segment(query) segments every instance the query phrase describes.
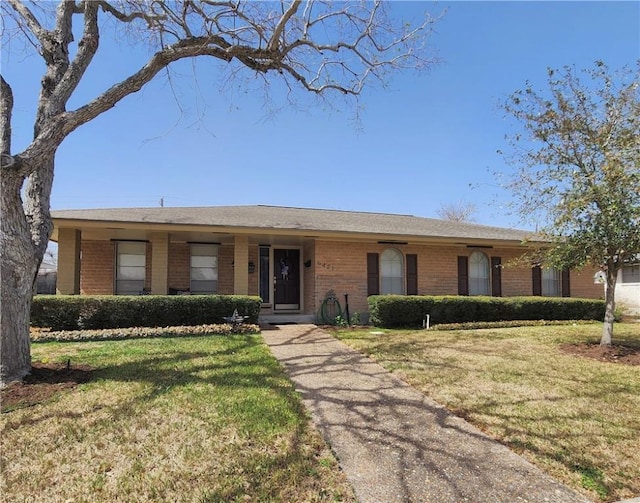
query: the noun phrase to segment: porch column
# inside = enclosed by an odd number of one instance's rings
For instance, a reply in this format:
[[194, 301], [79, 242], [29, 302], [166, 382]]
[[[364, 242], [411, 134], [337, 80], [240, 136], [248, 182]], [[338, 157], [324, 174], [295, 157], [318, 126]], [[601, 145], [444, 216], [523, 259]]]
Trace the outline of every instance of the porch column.
[[248, 236], [235, 236], [234, 243], [234, 294], [239, 295], [248, 295], [248, 261], [249, 257], [248, 240]]
[[168, 289], [169, 233], [158, 233], [150, 235], [150, 240], [152, 245], [151, 262], [151, 294], [156, 295], [168, 295]]
[[56, 289], [56, 293], [60, 295], [78, 295], [80, 292], [80, 261], [81, 239], [81, 231], [76, 229], [68, 228], [60, 228], [58, 231], [58, 263]]

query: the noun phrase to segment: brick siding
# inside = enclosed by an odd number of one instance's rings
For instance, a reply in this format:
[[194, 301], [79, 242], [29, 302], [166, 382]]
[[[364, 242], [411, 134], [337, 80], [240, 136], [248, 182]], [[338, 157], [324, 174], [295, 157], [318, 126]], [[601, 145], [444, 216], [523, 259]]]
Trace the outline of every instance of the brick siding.
[[83, 240], [81, 244], [81, 253], [80, 290], [82, 294], [89, 295], [112, 295], [114, 292], [115, 248], [115, 242], [111, 241], [85, 241]]
[[[417, 254], [418, 270], [418, 295], [456, 295], [458, 290], [457, 275], [457, 256], [470, 256], [474, 249], [463, 246], [449, 246], [387, 245], [375, 243], [318, 240], [308, 242], [302, 247], [303, 313], [315, 314], [330, 289], [337, 294], [340, 303], [344, 305], [344, 294], [349, 293], [350, 314], [367, 312], [367, 253], [382, 253], [386, 248], [393, 247], [405, 254]], [[115, 241], [82, 241], [81, 284], [81, 293], [96, 295], [113, 294], [114, 275]], [[520, 251], [512, 248], [481, 249], [489, 257], [500, 257], [502, 265], [502, 296], [532, 295], [532, 276], [530, 267], [515, 263]], [[190, 282], [190, 251], [188, 243], [171, 242], [169, 246], [169, 262], [168, 285], [171, 289], [188, 290]], [[234, 245], [219, 245], [218, 250], [218, 293], [223, 294], [234, 294], [234, 288]], [[603, 294], [602, 285], [593, 285], [593, 268], [580, 271], [571, 271], [571, 297], [601, 298]], [[255, 264], [254, 272], [248, 275], [248, 290], [250, 295], [259, 295], [259, 248], [255, 245], [249, 245], [249, 261]], [[152, 244], [148, 242], [146, 264], [146, 287], [151, 289], [151, 272]]]

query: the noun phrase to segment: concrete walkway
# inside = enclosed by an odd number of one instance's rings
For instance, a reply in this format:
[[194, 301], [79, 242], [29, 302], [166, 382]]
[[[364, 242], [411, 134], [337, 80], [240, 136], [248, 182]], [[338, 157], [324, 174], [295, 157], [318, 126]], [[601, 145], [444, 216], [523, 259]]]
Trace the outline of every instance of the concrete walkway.
[[282, 325], [262, 332], [265, 340], [295, 383], [313, 420], [336, 455], [360, 502], [365, 503], [418, 502], [456, 503], [461, 502], [488, 503], [544, 502], [549, 503], [583, 503], [589, 500], [550, 478], [531, 464], [417, 391], [373, 362], [313, 325]]

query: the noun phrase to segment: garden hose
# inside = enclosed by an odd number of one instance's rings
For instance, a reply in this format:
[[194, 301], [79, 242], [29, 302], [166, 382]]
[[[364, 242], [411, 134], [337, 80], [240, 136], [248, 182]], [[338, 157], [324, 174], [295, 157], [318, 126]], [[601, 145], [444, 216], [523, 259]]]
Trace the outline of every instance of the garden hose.
[[319, 319], [325, 324], [335, 324], [338, 317], [342, 317], [342, 309], [340, 304], [338, 300], [335, 296], [328, 296], [323, 302], [320, 308]]

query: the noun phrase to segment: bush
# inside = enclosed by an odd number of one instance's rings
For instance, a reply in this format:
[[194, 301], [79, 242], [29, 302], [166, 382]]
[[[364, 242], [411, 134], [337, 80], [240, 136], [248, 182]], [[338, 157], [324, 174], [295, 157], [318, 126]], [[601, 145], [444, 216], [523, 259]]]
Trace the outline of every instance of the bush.
[[35, 327], [47, 327], [54, 331], [121, 328], [134, 327], [157, 327], [207, 325], [225, 323], [224, 317], [230, 317], [236, 308], [240, 315], [247, 316], [247, 323], [257, 323], [261, 305], [261, 298], [252, 296], [218, 295], [153, 296], [36, 296], [33, 301], [31, 312], [31, 325]]
[[511, 297], [507, 298], [475, 296], [471, 297], [461, 296], [412, 296], [385, 295], [368, 297], [371, 324], [387, 328], [397, 328], [401, 327], [414, 328], [422, 327], [425, 316], [429, 313], [431, 325], [438, 324], [524, 320], [603, 320], [605, 307], [604, 301], [588, 299], [532, 297]]

